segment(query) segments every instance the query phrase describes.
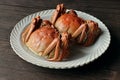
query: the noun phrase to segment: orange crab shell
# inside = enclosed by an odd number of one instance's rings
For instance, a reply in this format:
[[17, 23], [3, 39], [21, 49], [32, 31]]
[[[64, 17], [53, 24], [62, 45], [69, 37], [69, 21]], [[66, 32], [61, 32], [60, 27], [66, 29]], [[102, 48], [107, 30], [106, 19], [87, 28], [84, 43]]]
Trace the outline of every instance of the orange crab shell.
[[33, 50], [31, 51], [34, 51], [39, 54], [42, 55], [42, 51], [43, 53], [44, 51], [53, 40], [58, 37], [59, 34], [58, 33], [54, 28], [47, 26], [43, 26], [45, 27], [42, 27], [33, 32], [30, 37], [27, 43], [25, 44], [31, 49]]
[[55, 26], [59, 31], [60, 33], [64, 32], [68, 32], [69, 34], [73, 34], [78, 28], [83, 22], [84, 24], [84, 20], [76, 15], [70, 14], [64, 13], [66, 14], [61, 15], [57, 20], [55, 24]]

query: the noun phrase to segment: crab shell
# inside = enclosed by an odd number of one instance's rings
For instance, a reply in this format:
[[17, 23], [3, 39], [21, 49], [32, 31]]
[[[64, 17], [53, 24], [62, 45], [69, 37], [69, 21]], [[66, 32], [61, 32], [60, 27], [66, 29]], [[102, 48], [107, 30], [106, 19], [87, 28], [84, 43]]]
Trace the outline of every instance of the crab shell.
[[54, 28], [47, 26], [43, 26], [45, 27], [42, 27], [34, 31], [31, 35], [27, 43], [26, 44], [31, 50], [40, 55], [42, 55], [44, 51], [53, 40], [58, 37], [59, 34], [58, 33]]
[[55, 21], [55, 26], [59, 31], [60, 33], [64, 32], [68, 32], [69, 34], [73, 34], [79, 27], [80, 25], [84, 23], [84, 20], [76, 15], [72, 14], [68, 14], [66, 13], [62, 15], [57, 19], [56, 23]]

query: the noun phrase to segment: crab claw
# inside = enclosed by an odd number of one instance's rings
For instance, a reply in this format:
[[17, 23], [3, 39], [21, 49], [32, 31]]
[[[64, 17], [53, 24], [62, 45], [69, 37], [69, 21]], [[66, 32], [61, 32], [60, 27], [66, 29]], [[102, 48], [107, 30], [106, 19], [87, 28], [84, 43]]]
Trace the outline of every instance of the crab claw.
[[64, 14], [66, 10], [65, 9], [63, 4], [58, 4], [55, 11], [54, 12], [51, 18], [51, 23], [54, 25], [58, 17], [59, 17], [63, 14]]
[[22, 34], [22, 40], [25, 44], [27, 42], [32, 32], [40, 26], [41, 21], [40, 20], [40, 16], [39, 16], [35, 18], [31, 21], [30, 25], [25, 29], [25, 30]]

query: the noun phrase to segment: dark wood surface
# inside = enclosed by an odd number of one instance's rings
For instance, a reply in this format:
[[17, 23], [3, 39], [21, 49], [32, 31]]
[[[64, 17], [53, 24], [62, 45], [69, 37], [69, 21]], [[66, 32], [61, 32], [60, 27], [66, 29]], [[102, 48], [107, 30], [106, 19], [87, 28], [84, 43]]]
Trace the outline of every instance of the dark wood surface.
[[[120, 80], [120, 1], [114, 0], [88, 0], [40, 0], [0, 0], [0, 80]], [[44, 68], [33, 65], [23, 60], [15, 54], [10, 45], [9, 39], [11, 30], [12, 30], [16, 23], [24, 17], [38, 11], [54, 8], [55, 8], [58, 3], [64, 3], [66, 7], [70, 9], [70, 8], [83, 11], [97, 17], [98, 18], [104, 22], [110, 31], [111, 35], [111, 42], [110, 46], [106, 52], [103, 55], [93, 62], [82, 67], [80, 67], [72, 69], [61, 70], [51, 69]]]

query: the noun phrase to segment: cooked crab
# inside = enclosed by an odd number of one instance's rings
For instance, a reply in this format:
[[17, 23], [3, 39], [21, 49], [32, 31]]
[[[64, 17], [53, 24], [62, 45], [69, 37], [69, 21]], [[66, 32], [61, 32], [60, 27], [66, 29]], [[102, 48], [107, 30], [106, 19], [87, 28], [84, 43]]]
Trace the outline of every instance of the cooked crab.
[[71, 39], [74, 40], [78, 40], [76, 41], [82, 45], [87, 46], [89, 46], [94, 43], [96, 39], [99, 35], [101, 32], [100, 28], [99, 28], [97, 23], [91, 20], [85, 20], [78, 16], [76, 12], [73, 10], [69, 10], [71, 11], [66, 12], [66, 10], [63, 4], [58, 4], [55, 11], [54, 12], [51, 18], [51, 21], [53, 25], [57, 28], [60, 33], [67, 32], [69, 36], [70, 35], [71, 35]]
[[65, 58], [68, 54], [69, 53], [68, 48], [68, 36], [66, 32], [61, 34], [60, 36], [59, 32], [56, 29], [52, 27], [52, 25], [48, 20], [44, 20], [40, 19], [39, 15], [38, 17], [34, 18], [30, 24], [24, 31], [22, 34], [22, 40], [27, 46], [29, 48], [34, 52], [44, 57], [49, 60], [54, 61], [59, 61]]

